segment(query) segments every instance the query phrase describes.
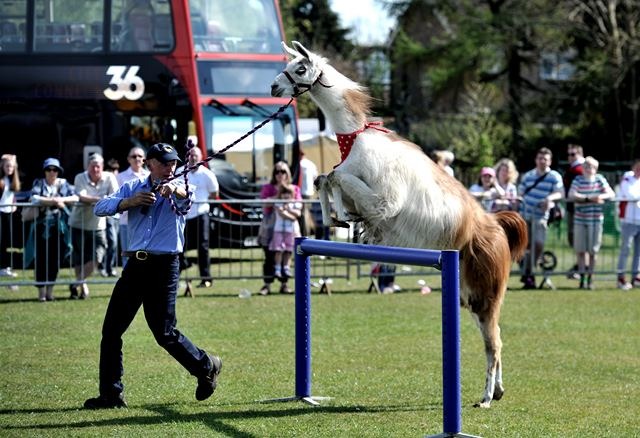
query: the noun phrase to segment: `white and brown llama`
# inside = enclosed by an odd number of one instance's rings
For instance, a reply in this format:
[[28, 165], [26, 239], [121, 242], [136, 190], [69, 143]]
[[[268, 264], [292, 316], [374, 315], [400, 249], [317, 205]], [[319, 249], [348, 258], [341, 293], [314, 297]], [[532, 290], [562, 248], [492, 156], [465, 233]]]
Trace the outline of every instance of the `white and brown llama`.
[[[363, 88], [331, 67], [326, 60], [294, 41], [293, 49], [282, 43], [284, 49], [292, 58], [285, 70], [276, 77], [271, 87], [272, 96], [297, 96], [306, 91], [326, 115], [337, 134], [343, 161], [328, 175], [319, 177], [316, 184], [320, 194], [325, 225], [343, 225], [348, 221], [361, 221], [364, 229], [363, 238], [368, 243], [393, 246], [434, 249], [456, 249], [460, 251], [461, 265], [461, 305], [470, 310], [483, 336], [487, 361], [486, 382], [482, 399], [476, 406], [489, 407], [492, 400], [499, 400], [503, 394], [501, 351], [502, 345], [499, 324], [499, 317], [512, 262], [521, 258], [527, 246], [527, 230], [524, 220], [515, 212], [486, 213], [461, 183], [447, 174], [423, 153], [420, 147], [377, 125], [366, 122], [370, 112], [370, 97]], [[330, 218], [329, 191], [333, 197], [337, 218]]]

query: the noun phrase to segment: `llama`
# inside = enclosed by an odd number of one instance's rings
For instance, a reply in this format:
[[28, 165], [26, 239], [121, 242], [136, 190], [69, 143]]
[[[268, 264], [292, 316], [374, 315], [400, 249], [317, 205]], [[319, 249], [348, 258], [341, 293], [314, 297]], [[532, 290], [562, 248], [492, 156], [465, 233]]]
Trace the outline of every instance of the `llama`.
[[[527, 246], [527, 230], [525, 221], [515, 212], [486, 213], [465, 187], [427, 157], [420, 147], [377, 125], [366, 122], [370, 112], [370, 97], [363, 88], [331, 67], [326, 60], [294, 41], [293, 49], [282, 43], [284, 50], [293, 58], [276, 78], [271, 87], [272, 96], [297, 96], [307, 91], [327, 117], [337, 133], [343, 160], [328, 175], [319, 177], [316, 181], [323, 209], [323, 222], [343, 227], [349, 221], [362, 221], [364, 241], [371, 244], [432, 249], [456, 249], [460, 251], [461, 265], [461, 305], [470, 310], [484, 340], [487, 365], [484, 393], [477, 406], [489, 408], [492, 400], [499, 400], [503, 395], [501, 350], [502, 346], [499, 324], [499, 317], [512, 262], [521, 259]], [[333, 198], [337, 218], [330, 218], [329, 191]]]

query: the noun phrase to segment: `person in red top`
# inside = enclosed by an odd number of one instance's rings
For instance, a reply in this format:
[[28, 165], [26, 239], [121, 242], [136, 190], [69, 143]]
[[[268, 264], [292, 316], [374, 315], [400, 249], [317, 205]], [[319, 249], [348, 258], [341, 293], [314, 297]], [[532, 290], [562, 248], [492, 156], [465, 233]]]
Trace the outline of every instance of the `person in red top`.
[[[569, 164], [563, 175], [563, 180], [565, 191], [565, 198], [567, 200], [568, 192], [574, 179], [579, 175], [583, 175], [583, 165], [585, 160], [582, 146], [569, 143], [567, 151]], [[566, 202], [568, 242], [570, 246], [573, 247], [574, 239], [574, 202]], [[568, 274], [568, 278], [578, 279], [578, 263], [576, 262]]]
[[[263, 272], [264, 284], [258, 293], [267, 296], [270, 292], [270, 285], [274, 282], [275, 274], [275, 252], [269, 249], [269, 245], [273, 236], [273, 230], [275, 215], [272, 202], [263, 205], [263, 219], [260, 228], [258, 239], [259, 244], [263, 247], [265, 257], [263, 265]], [[260, 197], [262, 199], [276, 198], [282, 185], [291, 186], [294, 190], [293, 200], [297, 201], [302, 200], [300, 189], [298, 186], [291, 183], [292, 179], [290, 168], [287, 163], [282, 160], [274, 164], [273, 172], [270, 182], [264, 185], [261, 190]], [[279, 279], [281, 283], [280, 293], [292, 293], [287, 284], [288, 276], [282, 275]]]

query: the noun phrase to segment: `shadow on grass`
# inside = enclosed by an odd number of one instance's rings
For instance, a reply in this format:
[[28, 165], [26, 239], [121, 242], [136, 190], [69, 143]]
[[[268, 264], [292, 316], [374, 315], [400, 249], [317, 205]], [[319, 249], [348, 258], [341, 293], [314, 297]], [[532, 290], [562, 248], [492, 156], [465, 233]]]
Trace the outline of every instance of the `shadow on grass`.
[[[259, 410], [249, 408], [226, 412], [200, 412], [187, 414], [176, 408], [174, 403], [164, 404], [143, 405], [138, 408], [132, 407], [121, 410], [89, 411], [75, 408], [49, 409], [6, 409], [0, 410], [0, 415], [29, 414], [50, 414], [75, 412], [92, 415], [91, 419], [74, 422], [65, 421], [61, 423], [36, 423], [29, 425], [2, 426], [0, 430], [24, 431], [29, 430], [63, 430], [71, 428], [92, 428], [120, 426], [140, 426], [161, 425], [167, 423], [187, 423], [200, 422], [208, 427], [213, 431], [231, 437], [246, 438], [258, 436], [251, 433], [240, 431], [235, 427], [225, 423], [225, 420], [270, 419], [321, 414], [365, 414], [395, 412], [405, 412], [438, 411], [442, 409], [442, 405], [438, 403], [423, 405], [401, 405], [369, 406], [365, 405], [343, 406], [309, 406], [299, 402], [296, 408], [292, 403], [278, 403], [261, 404], [267, 408]], [[119, 415], [115, 418], [97, 419], [101, 414], [126, 413], [131, 412], [131, 416], [124, 416]], [[137, 409], [151, 411], [154, 415], [135, 415]], [[283, 406], [283, 404], [290, 406], [286, 408], [269, 409], [268, 406]], [[246, 405], [254, 405], [261, 402], [247, 402]], [[227, 406], [239, 406], [235, 403]]]

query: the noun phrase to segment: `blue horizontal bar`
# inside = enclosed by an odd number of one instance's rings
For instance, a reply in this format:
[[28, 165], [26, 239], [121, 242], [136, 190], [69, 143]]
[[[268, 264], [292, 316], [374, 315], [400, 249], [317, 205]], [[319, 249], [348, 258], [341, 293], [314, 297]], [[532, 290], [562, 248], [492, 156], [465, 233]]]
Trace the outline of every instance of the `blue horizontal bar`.
[[299, 246], [300, 250], [309, 255], [315, 254], [320, 255], [355, 259], [373, 261], [396, 264], [404, 264], [433, 267], [439, 269], [441, 266], [441, 251], [424, 249], [406, 248], [348, 243], [326, 241], [322, 240], [304, 239]]

